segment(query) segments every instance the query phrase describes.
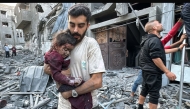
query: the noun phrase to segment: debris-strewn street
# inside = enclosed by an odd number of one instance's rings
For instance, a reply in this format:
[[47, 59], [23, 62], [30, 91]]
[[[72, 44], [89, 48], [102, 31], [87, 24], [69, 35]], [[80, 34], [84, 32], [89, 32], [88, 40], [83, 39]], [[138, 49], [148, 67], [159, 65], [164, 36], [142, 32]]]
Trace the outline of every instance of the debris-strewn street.
[[[57, 95], [55, 84], [52, 79], [43, 72], [43, 56], [36, 56], [28, 50], [21, 50], [17, 52], [18, 55], [13, 57], [5, 58], [4, 54], [1, 54], [0, 59], [0, 107], [3, 109], [30, 109], [28, 108], [37, 109], [56, 109], [58, 100]], [[99, 100], [99, 104], [102, 109], [135, 109], [138, 99], [140, 87], [138, 89], [136, 93], [135, 98], [133, 103], [129, 102], [128, 101], [130, 95], [131, 87], [134, 81], [137, 77], [139, 69], [131, 68], [123, 68], [122, 70], [118, 70], [108, 71], [103, 75], [103, 87], [99, 89], [97, 96]], [[176, 106], [178, 106], [179, 94], [179, 83], [173, 82], [166, 86], [165, 86], [160, 90], [159, 109], [176, 109]], [[183, 109], [190, 109], [190, 102], [188, 102], [190, 97], [190, 87], [188, 84], [184, 84], [183, 97], [184, 100], [182, 102]], [[148, 109], [148, 96], [144, 107]], [[34, 68], [35, 65], [35, 70]]]

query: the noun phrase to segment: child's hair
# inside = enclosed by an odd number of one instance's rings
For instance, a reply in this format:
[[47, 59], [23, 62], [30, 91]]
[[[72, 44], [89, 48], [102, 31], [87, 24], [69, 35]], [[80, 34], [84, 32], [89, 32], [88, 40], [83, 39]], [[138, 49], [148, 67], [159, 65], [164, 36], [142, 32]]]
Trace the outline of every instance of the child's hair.
[[67, 43], [72, 44], [70, 45], [75, 45], [76, 44], [76, 40], [71, 34], [68, 29], [66, 30], [61, 30], [56, 33], [55, 34], [53, 37], [52, 44], [50, 50], [49, 49], [50, 53], [54, 48], [55, 50], [55, 46], [61, 46]]

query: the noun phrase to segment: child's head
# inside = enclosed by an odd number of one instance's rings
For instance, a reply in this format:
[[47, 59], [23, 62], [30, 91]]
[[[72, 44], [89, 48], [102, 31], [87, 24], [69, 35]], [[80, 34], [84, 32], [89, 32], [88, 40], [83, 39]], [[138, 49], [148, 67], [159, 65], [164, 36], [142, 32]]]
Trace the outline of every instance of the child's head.
[[58, 32], [54, 35], [52, 42], [52, 48], [50, 49], [53, 49], [60, 53], [61, 55], [65, 55], [66, 51], [71, 50], [73, 49], [76, 42], [76, 39], [70, 34], [71, 33], [67, 31], [69, 30], [62, 30]]

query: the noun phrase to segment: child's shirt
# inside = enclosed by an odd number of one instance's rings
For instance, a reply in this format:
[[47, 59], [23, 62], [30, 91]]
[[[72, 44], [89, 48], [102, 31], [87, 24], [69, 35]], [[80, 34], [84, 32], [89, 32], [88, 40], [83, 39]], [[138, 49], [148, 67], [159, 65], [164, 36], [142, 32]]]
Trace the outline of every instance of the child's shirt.
[[52, 73], [51, 75], [54, 80], [58, 82], [58, 83], [72, 85], [69, 82], [75, 78], [73, 77], [68, 77], [65, 75], [61, 74], [62, 69], [63, 70], [67, 70], [70, 63], [70, 59], [65, 60], [58, 52], [54, 50], [55, 51], [47, 52], [45, 55], [45, 61], [44, 61], [45, 63], [50, 65], [50, 68]]

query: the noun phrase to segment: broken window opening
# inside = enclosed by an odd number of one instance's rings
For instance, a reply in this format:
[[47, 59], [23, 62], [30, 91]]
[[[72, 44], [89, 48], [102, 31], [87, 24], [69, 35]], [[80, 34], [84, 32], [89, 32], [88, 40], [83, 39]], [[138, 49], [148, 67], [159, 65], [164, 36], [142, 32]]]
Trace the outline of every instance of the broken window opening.
[[22, 33], [20, 33], [20, 37], [22, 37]]
[[19, 33], [17, 33], [17, 37], [19, 37]]
[[1, 14], [4, 15], [6, 15], [6, 11], [1, 10]]
[[[132, 7], [134, 11], [137, 10], [138, 11], [146, 8], [151, 7], [151, 3], [129, 3], [134, 6], [132, 6]], [[132, 11], [130, 7], [128, 7], [128, 12], [131, 13], [132, 13]]]
[[8, 27], [8, 22], [2, 22], [2, 26], [4, 27]]
[[5, 34], [5, 38], [11, 38], [11, 35], [9, 34]]
[[35, 7], [37, 12], [43, 13], [44, 12], [42, 6], [39, 4], [38, 3]]

